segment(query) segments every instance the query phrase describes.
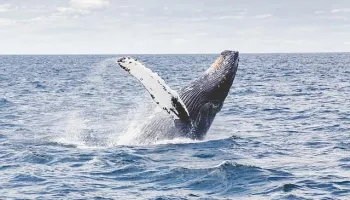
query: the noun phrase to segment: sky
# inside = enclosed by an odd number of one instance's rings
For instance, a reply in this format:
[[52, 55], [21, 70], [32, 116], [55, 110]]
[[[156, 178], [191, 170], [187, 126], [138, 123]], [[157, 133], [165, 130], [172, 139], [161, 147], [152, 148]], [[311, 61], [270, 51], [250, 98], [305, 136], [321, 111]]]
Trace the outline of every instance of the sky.
[[350, 52], [350, 0], [223, 0], [79, 0], [0, 0], [0, 54], [121, 54], [196, 53], [217, 53], [226, 49], [231, 50], [238, 50], [244, 53], [297, 52]]

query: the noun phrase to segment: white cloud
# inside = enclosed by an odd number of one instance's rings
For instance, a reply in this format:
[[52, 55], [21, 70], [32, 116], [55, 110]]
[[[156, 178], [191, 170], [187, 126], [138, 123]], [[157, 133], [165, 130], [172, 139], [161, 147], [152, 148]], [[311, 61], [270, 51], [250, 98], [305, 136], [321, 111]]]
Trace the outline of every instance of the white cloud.
[[238, 15], [236, 16], [225, 16], [215, 17], [215, 19], [225, 20], [226, 19], [243, 19], [244, 17], [245, 16]]
[[193, 18], [185, 19], [185, 21], [196, 22], [209, 20], [208, 19], [207, 17], [199, 17], [197, 18]]
[[109, 5], [109, 1], [103, 0], [70, 0], [69, 4], [71, 5], [68, 7], [58, 7], [57, 10], [59, 13], [64, 14], [87, 14], [91, 12], [91, 10], [95, 10], [104, 8], [108, 6]]
[[103, 0], [71, 0], [70, 3], [71, 7], [81, 9], [91, 10], [94, 9], [100, 9], [105, 7], [109, 5], [109, 1]]
[[345, 45], [350, 45], [350, 42], [344, 42]]
[[350, 8], [341, 8], [339, 9], [334, 9], [330, 11], [333, 13], [346, 12], [350, 12]]
[[1, 12], [5, 12], [9, 11], [10, 7], [10, 4], [0, 4], [0, 14]]
[[22, 22], [33, 22], [42, 21], [46, 19], [42, 16], [38, 16], [40, 17], [29, 18], [31, 19], [22, 20]]
[[77, 9], [70, 7], [58, 7], [57, 10], [59, 13], [66, 14], [87, 14], [91, 12], [88, 10], [81, 9]]
[[331, 15], [333, 16], [320, 16], [320, 18], [324, 19], [339, 20], [347, 20], [348, 18], [344, 16], [334, 15], [336, 16]]
[[0, 26], [7, 26], [12, 25], [16, 23], [16, 21], [4, 18], [0, 18]]
[[117, 6], [117, 8], [128, 8], [133, 7], [135, 6], [125, 5], [119, 5], [121, 6]]
[[43, 12], [47, 11], [49, 9], [48, 6], [49, 5], [36, 5], [30, 6], [23, 5], [19, 6], [19, 8], [20, 10], [24, 10], [28, 12], [36, 13]]
[[318, 14], [324, 14], [326, 12], [322, 10], [318, 10], [313, 13], [315, 14], [317, 15]]
[[0, 18], [0, 26], [7, 26], [18, 25], [32, 23], [46, 21], [52, 21], [55, 16], [46, 17], [44, 16], [40, 16], [36, 17], [16, 20], [4, 18]]
[[257, 15], [253, 17], [257, 19], [262, 19], [272, 17], [272, 14], [263, 14], [261, 15]]

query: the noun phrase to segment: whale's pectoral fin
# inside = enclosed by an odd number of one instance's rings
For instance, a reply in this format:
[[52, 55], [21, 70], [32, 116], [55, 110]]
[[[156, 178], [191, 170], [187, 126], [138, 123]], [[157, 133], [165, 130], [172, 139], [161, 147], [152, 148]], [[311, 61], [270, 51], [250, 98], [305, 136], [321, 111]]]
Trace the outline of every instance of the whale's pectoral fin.
[[129, 57], [121, 57], [117, 62], [123, 69], [136, 78], [140, 81], [150, 94], [153, 100], [164, 110], [168, 113], [176, 117], [177, 117], [186, 122], [190, 122], [190, 119], [188, 111], [185, 105], [181, 99], [176, 91], [171, 89], [158, 74], [153, 72], [141, 63], [134, 59]]

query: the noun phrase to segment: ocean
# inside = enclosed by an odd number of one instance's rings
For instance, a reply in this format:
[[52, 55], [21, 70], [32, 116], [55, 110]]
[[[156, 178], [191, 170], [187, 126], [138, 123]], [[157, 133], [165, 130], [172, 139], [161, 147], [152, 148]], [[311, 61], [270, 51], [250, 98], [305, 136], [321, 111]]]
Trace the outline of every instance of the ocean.
[[[140, 83], [115, 64], [118, 55], [0, 55], [0, 199], [288, 199], [350, 199], [350, 53], [258, 54], [242, 54], [236, 78], [221, 111], [216, 117], [205, 139], [201, 141], [179, 138], [148, 145], [133, 144], [133, 137], [140, 133], [142, 126], [154, 112], [156, 106]], [[161, 76], [173, 89], [178, 90], [199, 76], [208, 68], [218, 55], [132, 55]]]

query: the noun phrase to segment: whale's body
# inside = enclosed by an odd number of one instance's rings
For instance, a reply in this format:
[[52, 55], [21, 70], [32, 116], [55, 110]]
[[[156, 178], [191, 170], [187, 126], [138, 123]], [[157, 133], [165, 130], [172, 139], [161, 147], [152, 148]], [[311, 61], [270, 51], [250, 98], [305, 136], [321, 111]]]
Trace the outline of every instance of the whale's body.
[[200, 77], [181, 89], [178, 93], [170, 88], [159, 76], [147, 68], [141, 63], [129, 57], [120, 58], [117, 62], [123, 69], [127, 71], [141, 82], [148, 91], [153, 99], [164, 111], [156, 114], [142, 129], [142, 133], [136, 138], [139, 143], [146, 144], [153, 143], [159, 140], [171, 139], [179, 137], [183, 137], [200, 140], [204, 138], [212, 123], [216, 115], [221, 109], [230, 89], [236, 74], [239, 60], [237, 51], [224, 51], [205, 73]]

